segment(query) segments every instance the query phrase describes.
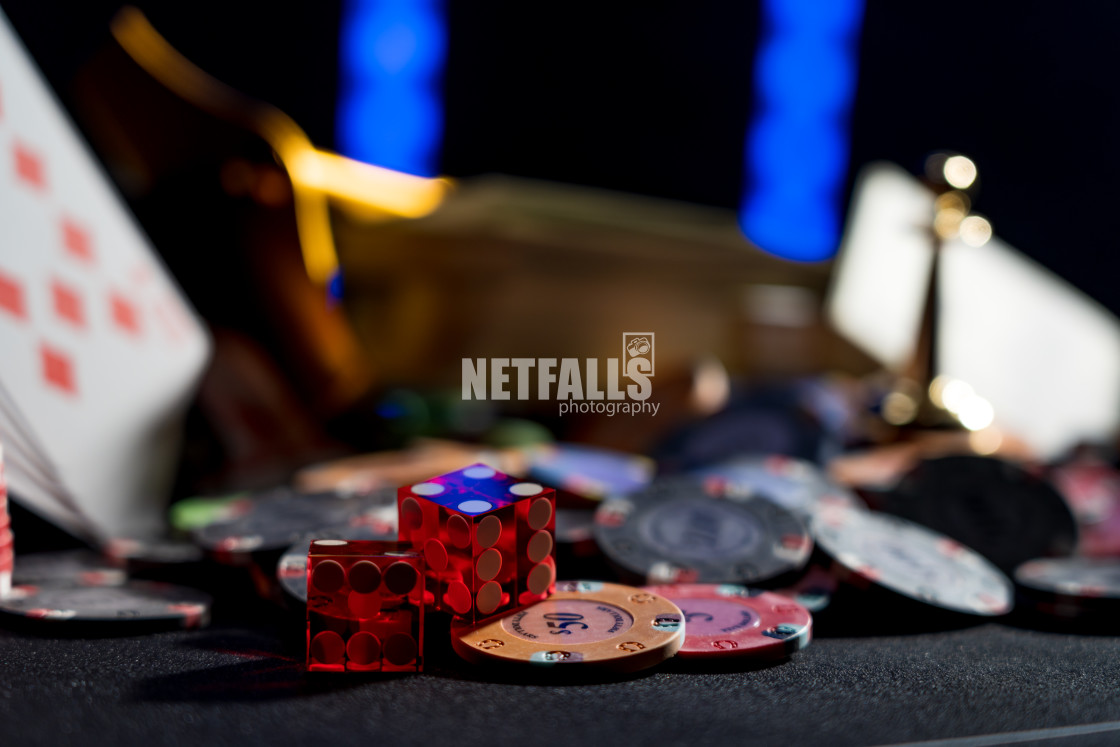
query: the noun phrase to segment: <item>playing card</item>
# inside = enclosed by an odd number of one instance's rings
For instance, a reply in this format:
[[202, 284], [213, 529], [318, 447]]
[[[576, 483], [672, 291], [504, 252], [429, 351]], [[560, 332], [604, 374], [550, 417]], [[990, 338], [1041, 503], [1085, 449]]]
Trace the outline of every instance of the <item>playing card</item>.
[[0, 444], [17, 446], [21, 447], [36, 468], [42, 472], [57, 477], [57, 471], [45, 456], [47, 451], [38, 440], [33, 430], [0, 381]]
[[[0, 381], [19, 417], [7, 418], [11, 438], [21, 435], [19, 467], [11, 473], [12, 492], [49, 517], [65, 510], [65, 494], [70, 496], [90, 530], [99, 535], [142, 534], [158, 530], [178, 443], [178, 421], [210, 351], [205, 331], [22, 46], [6, 19], [0, 14], [0, 352]], [[52, 467], [64, 490], [49, 502], [40, 481]], [[31, 454], [41, 444], [40, 465]]]

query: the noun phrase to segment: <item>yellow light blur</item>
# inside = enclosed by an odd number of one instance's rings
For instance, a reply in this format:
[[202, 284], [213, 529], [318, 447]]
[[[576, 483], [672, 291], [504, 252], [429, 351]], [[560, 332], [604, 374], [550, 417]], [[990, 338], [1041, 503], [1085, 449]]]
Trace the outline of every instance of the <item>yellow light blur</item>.
[[330, 219], [328, 197], [337, 199], [366, 212], [413, 218], [431, 213], [443, 198], [449, 185], [445, 179], [427, 179], [368, 165], [316, 149], [302, 129], [289, 116], [274, 107], [249, 98], [213, 78], [185, 58], [160, 35], [137, 8], [125, 7], [115, 15], [110, 28], [115, 39], [137, 64], [174, 93], [206, 111], [239, 124], [263, 137], [291, 178], [296, 223], [305, 269], [311, 281], [325, 286], [338, 270], [338, 259]]
[[976, 396], [971, 386], [963, 381], [946, 377], [947, 380], [940, 386], [940, 398], [943, 408], [957, 415], [970, 399]]
[[994, 231], [989, 221], [983, 217], [978, 215], [970, 215], [962, 220], [959, 227], [959, 234], [962, 241], [967, 244], [974, 247], [984, 246], [992, 237]]
[[933, 224], [934, 230], [938, 237], [948, 240], [954, 238], [959, 234], [962, 223], [965, 218], [965, 214], [961, 211], [955, 208], [946, 208], [938, 211], [935, 215]]
[[963, 215], [968, 213], [971, 208], [971, 202], [966, 193], [957, 190], [951, 190], [937, 196], [934, 205], [936, 210], [954, 209]]
[[298, 149], [286, 160], [291, 178], [302, 186], [324, 192], [328, 196], [402, 217], [416, 218], [428, 215], [438, 207], [450, 185], [447, 180], [419, 177], [353, 160], [336, 154], [310, 147]]
[[1003, 436], [1000, 430], [992, 426], [971, 432], [968, 437], [969, 445], [973, 452], [982, 456], [987, 456], [996, 453], [1002, 445], [1003, 441]]
[[977, 168], [972, 160], [962, 155], [955, 155], [946, 159], [943, 168], [943, 176], [949, 185], [957, 189], [966, 189], [974, 183], [978, 174]]
[[952, 378], [943, 374], [936, 377], [931, 381], [928, 391], [930, 399], [934, 405], [941, 408], [945, 408], [943, 393], [945, 386], [953, 380]]
[[696, 413], [703, 415], [710, 415], [720, 411], [726, 406], [730, 398], [731, 388], [730, 378], [727, 370], [721, 361], [714, 357], [707, 357], [698, 362], [693, 373], [693, 383], [690, 398], [690, 403]]
[[973, 395], [960, 404], [956, 414], [961, 425], [972, 431], [979, 431], [991, 425], [994, 419], [994, 411], [990, 403], [985, 399], [977, 395]]
[[881, 410], [883, 417], [887, 422], [896, 425], [903, 425], [912, 421], [917, 414], [918, 402], [912, 397], [902, 392], [896, 391], [890, 393], [883, 398]]

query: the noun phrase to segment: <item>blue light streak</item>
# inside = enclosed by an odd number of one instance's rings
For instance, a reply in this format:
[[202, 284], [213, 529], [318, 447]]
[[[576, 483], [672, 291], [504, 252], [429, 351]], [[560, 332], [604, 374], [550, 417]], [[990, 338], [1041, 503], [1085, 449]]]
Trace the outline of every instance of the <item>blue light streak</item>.
[[341, 67], [337, 124], [338, 151], [357, 160], [421, 176], [438, 176], [443, 120], [441, 81], [446, 54], [447, 37], [442, 0], [347, 0], [343, 7], [340, 43]]
[[751, 241], [768, 252], [791, 260], [816, 261], [830, 258], [838, 248], [841, 232], [841, 196], [847, 174], [849, 117], [856, 88], [859, 28], [863, 17], [863, 0], [762, 0], [763, 28], [754, 68], [755, 116], [748, 134], [745, 151], [746, 185], [739, 218], [742, 230]]

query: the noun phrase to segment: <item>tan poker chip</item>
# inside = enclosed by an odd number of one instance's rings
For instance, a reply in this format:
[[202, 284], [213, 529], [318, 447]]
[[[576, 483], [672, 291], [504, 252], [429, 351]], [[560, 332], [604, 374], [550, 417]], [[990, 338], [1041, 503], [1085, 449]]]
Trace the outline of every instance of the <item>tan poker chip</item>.
[[578, 664], [619, 672], [632, 672], [650, 667], [674, 655], [683, 644], [685, 626], [682, 611], [665, 597], [635, 587], [594, 581], [570, 581], [556, 583], [556, 593], [547, 599], [516, 611], [493, 617], [473, 625], [457, 619], [451, 623], [452, 646], [460, 656], [473, 663], [521, 663], [542, 666]]
[[420, 482], [432, 476], [455, 471], [479, 462], [483, 462], [508, 474], [523, 475], [525, 470], [524, 459], [517, 450], [509, 449], [494, 450], [482, 449], [475, 445], [435, 439], [422, 439], [405, 450], [385, 451], [343, 458], [302, 468], [294, 475], [293, 482], [297, 489], [304, 492], [365, 492], [386, 487], [396, 487]]

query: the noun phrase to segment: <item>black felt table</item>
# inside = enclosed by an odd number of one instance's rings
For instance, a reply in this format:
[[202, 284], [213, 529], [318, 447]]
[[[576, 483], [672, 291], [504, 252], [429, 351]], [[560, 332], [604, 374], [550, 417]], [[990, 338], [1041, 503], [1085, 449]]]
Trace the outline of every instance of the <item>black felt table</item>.
[[248, 615], [222, 620], [210, 629], [118, 638], [56, 638], [11, 631], [0, 633], [0, 745], [202, 744], [212, 747], [258, 744], [469, 745], [732, 744], [814, 744], [869, 745], [1005, 733], [993, 741], [966, 740], [959, 743], [1120, 744], [1120, 728], [1006, 735], [1013, 732], [1120, 721], [1120, 637], [1044, 632], [998, 623], [909, 635], [818, 638], [789, 662], [757, 670], [703, 672], [672, 661], [643, 675], [612, 681], [551, 681], [547, 673], [509, 674], [478, 669], [458, 660], [441, 635], [438, 616], [428, 627], [428, 667], [424, 674], [390, 676], [309, 675], [302, 672], [298, 617], [263, 607]]

